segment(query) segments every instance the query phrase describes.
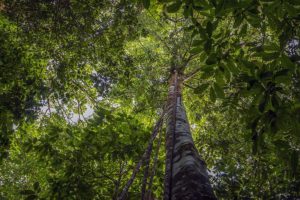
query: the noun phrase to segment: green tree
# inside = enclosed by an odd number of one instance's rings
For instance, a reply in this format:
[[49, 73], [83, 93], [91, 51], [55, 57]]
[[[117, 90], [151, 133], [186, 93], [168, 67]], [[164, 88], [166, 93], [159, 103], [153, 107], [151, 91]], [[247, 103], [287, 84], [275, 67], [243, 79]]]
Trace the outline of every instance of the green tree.
[[[0, 173], [0, 198], [7, 199], [137, 199], [202, 199], [297, 199], [300, 195], [300, 176], [298, 168], [300, 143], [299, 26], [300, 4], [296, 0], [279, 1], [236, 0], [140, 1], [97, 1], [91, 0], [11, 1], [5, 0], [0, 3], [0, 118], [1, 122], [0, 149], [1, 162]], [[151, 132], [155, 119], [156, 124]]]

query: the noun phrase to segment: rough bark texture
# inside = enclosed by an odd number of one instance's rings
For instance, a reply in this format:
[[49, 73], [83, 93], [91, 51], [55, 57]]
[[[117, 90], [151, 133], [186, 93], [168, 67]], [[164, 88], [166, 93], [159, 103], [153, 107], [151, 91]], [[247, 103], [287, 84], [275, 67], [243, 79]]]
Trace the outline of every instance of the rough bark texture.
[[167, 115], [166, 124], [166, 155], [165, 170], [164, 191], [164, 200], [171, 200], [172, 184], [172, 160], [173, 156], [174, 138], [176, 124], [176, 109], [172, 109], [176, 107], [176, 101], [178, 94], [176, 93], [180, 90], [178, 90], [178, 75], [176, 71], [172, 76], [170, 82], [169, 92], [167, 106], [167, 110], [166, 117]]
[[169, 93], [169, 101], [167, 113], [167, 132], [166, 147], [167, 151], [166, 168], [166, 176], [164, 200], [198, 200], [203, 199], [207, 200], [216, 199], [210, 184], [209, 181], [205, 162], [203, 160], [195, 147], [191, 134], [189, 124], [184, 106], [182, 100], [180, 89], [180, 76], [178, 79], [175, 73], [172, 78]]

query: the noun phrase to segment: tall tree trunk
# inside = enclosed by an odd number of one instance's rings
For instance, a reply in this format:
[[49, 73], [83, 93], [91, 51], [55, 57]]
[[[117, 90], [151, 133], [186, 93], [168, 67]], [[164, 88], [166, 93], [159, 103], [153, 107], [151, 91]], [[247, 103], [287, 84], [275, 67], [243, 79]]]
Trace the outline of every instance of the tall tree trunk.
[[184, 106], [182, 100], [181, 89], [181, 79], [180, 74], [178, 77], [177, 71], [173, 73], [170, 83], [168, 102], [167, 115], [166, 156], [166, 164], [165, 187], [164, 200], [198, 200], [202, 199], [209, 200], [214, 200], [216, 199], [209, 181], [205, 162], [203, 160], [195, 147], [191, 134], [189, 124]]

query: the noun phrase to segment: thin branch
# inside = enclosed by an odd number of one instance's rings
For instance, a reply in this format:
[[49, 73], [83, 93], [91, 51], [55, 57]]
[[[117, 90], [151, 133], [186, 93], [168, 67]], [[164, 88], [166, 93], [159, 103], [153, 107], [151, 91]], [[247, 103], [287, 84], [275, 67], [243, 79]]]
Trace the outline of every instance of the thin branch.
[[183, 83], [183, 85], [189, 88], [194, 90], [195, 88], [185, 83]]
[[[182, 57], [182, 60], [185, 60], [185, 58], [187, 55], [187, 54], [189, 51], [192, 45], [193, 37], [190, 37], [190, 41], [188, 47], [186, 51]], [[190, 60], [189, 60], [191, 55], [186, 59], [187, 61], [185, 67], [187, 65]]]
[[185, 76], [183, 82], [186, 82], [187, 81], [196, 75], [201, 69], [202, 68], [198, 68], [188, 74], [186, 75]]
[[159, 152], [162, 139], [162, 125], [159, 131], [159, 138], [155, 151], [154, 159], [153, 163], [152, 170], [150, 177], [148, 188], [148, 190], [146, 196], [146, 200], [149, 200], [151, 196], [151, 194], [153, 182], [154, 177], [156, 173], [156, 169], [157, 165], [158, 157]]
[[125, 185], [119, 197], [118, 196], [118, 200], [123, 200], [125, 199], [129, 189], [133, 182], [135, 178], [137, 173], [139, 172], [140, 168], [142, 165], [144, 161], [150, 152], [153, 142], [155, 139], [158, 133], [159, 128], [162, 124], [165, 112], [163, 110], [163, 112], [156, 124], [152, 132], [152, 134], [148, 144], [148, 146], [139, 162], [137, 163], [135, 168], [134, 169], [130, 178]]
[[48, 108], [46, 112], [49, 110], [50, 118], [52, 114], [51, 109], [49, 97], [47, 99]]
[[149, 152], [146, 157], [145, 160], [145, 166], [143, 178], [142, 182], [141, 193], [141, 200], [143, 200], [144, 199], [147, 185], [147, 181], [149, 173], [149, 168], [151, 155], [153, 147], [153, 142], [152, 144], [149, 148]]
[[78, 83], [73, 80], [72, 83], [79, 89], [84, 92], [92, 104], [97, 107], [98, 101], [91, 96], [87, 90]]
[[157, 40], [158, 39], [161, 43], [162, 41], [162, 44], [166, 47], [169, 52], [169, 53], [173, 54], [174, 53], [171, 48], [170, 46], [169, 48], [169, 46], [165, 39], [161, 38], [162, 37], [157, 34], [155, 33], [157, 32], [150, 31], [148, 31], [154, 35], [154, 38], [155, 36]]
[[120, 163], [119, 173], [118, 174], [118, 179], [115, 183], [115, 185], [113, 197], [114, 200], [117, 200], [118, 196], [119, 189], [122, 179], [123, 174], [124, 176], [124, 169], [125, 165], [122, 160]]

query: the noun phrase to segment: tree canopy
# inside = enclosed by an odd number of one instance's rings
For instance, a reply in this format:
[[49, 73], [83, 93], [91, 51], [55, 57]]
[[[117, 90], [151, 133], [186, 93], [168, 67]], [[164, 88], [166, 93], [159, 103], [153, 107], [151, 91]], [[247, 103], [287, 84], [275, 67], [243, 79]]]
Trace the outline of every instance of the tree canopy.
[[[1, 0], [0, 6], [0, 199], [118, 199], [147, 146], [156, 122], [164, 111], [171, 73], [176, 70], [182, 78], [182, 93], [196, 147], [206, 162], [213, 191], [219, 199], [300, 199], [300, 172], [299, 168], [300, 134], [300, 2], [296, 0], [159, 0], [128, 1], [124, 0], [51, 0], [47, 1], [21, 0]], [[161, 125], [152, 146], [153, 151], [149, 163], [151, 179], [148, 189], [155, 199], [161, 199], [163, 195], [166, 125]], [[137, 174], [127, 194], [127, 199], [141, 199], [145, 175], [142, 171]], [[142, 165], [141, 169], [146, 170], [147, 165]]]

